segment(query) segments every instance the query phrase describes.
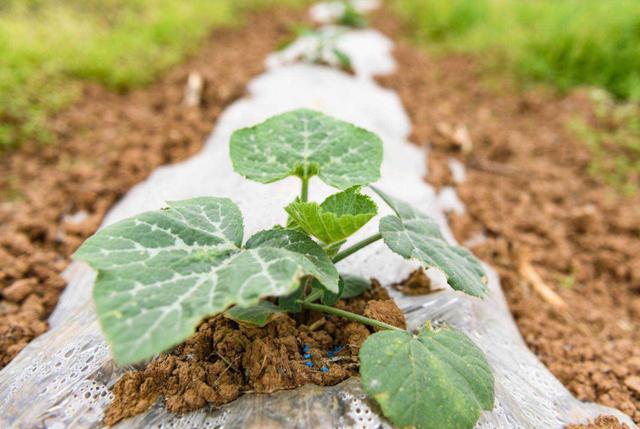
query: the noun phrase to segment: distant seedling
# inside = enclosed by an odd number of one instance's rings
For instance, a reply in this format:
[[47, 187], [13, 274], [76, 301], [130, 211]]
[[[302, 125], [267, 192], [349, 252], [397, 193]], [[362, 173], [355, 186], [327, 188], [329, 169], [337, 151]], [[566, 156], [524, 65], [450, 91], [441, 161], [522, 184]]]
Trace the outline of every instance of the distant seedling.
[[[360, 372], [364, 390], [377, 401], [385, 415], [398, 427], [435, 428], [473, 428], [482, 411], [494, 408], [494, 377], [482, 352], [466, 335], [449, 327], [432, 328], [430, 323], [415, 333], [334, 307], [338, 299], [360, 295], [368, 286], [368, 281], [339, 273], [334, 264], [381, 239], [394, 252], [443, 271], [451, 288], [480, 298], [486, 293], [486, 276], [479, 262], [466, 249], [446, 243], [435, 221], [408, 204], [371, 187], [395, 213], [381, 218], [377, 233], [343, 250], [344, 242], [377, 214], [377, 204], [359, 189], [379, 179], [384, 145], [376, 134], [318, 112], [302, 109], [275, 116], [256, 126], [238, 130], [232, 135], [230, 149], [234, 170], [251, 180], [266, 184], [296, 175], [302, 181], [301, 195], [285, 208], [289, 218], [286, 226], [277, 225], [243, 240], [243, 218], [237, 206], [228, 198], [203, 197], [169, 203], [166, 209], [148, 212], [108, 226], [89, 238], [75, 254], [75, 258], [89, 263], [98, 273], [93, 293], [99, 321], [117, 363], [130, 364], [143, 361], [169, 349], [190, 337], [203, 319], [225, 312], [229, 318], [263, 327], [274, 313], [311, 310], [345, 318], [377, 328], [359, 350]], [[319, 203], [308, 201], [309, 181], [314, 176], [340, 191]]]
[[340, 25], [349, 27], [360, 28], [368, 26], [368, 22], [365, 16], [358, 11], [350, 2], [343, 2], [343, 11], [341, 15], [338, 19], [336, 23]]

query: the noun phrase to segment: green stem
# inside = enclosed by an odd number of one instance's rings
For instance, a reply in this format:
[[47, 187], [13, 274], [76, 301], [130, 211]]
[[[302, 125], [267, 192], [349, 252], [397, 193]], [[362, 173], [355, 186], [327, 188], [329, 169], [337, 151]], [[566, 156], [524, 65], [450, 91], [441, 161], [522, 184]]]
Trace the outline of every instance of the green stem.
[[312, 303], [321, 297], [323, 293], [323, 291], [319, 290], [314, 290], [306, 297], [304, 301], [308, 303]]
[[303, 177], [302, 180], [302, 185], [301, 194], [300, 198], [302, 202], [307, 202], [308, 198], [309, 177]]
[[367, 246], [381, 239], [382, 237], [380, 233], [374, 235], [365, 239], [338, 253], [332, 260], [335, 264], [336, 263]]
[[323, 305], [304, 301], [298, 301], [302, 306], [302, 307], [320, 312], [331, 314], [348, 319], [367, 325], [387, 330], [391, 330], [404, 331], [404, 330], [395, 326], [376, 320], [372, 319], [350, 312], [333, 307]]

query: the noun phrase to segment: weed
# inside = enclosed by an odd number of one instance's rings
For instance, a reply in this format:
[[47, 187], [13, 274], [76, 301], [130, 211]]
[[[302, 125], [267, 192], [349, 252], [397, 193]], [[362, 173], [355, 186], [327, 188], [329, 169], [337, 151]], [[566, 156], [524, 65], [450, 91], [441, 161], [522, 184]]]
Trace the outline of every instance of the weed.
[[604, 91], [592, 91], [595, 117], [593, 123], [590, 124], [583, 120], [574, 120], [571, 127], [578, 137], [588, 145], [592, 155], [589, 171], [595, 177], [616, 189], [625, 195], [632, 195], [637, 192], [640, 182], [640, 106], [636, 103], [619, 103], [614, 100]]

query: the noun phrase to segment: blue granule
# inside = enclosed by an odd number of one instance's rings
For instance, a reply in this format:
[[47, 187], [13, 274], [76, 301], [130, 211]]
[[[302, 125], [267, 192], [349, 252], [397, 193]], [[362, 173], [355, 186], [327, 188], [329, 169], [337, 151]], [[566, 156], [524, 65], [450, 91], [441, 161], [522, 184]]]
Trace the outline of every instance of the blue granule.
[[306, 361], [304, 362], [306, 366], [310, 368], [313, 367], [313, 363], [310, 361]]
[[310, 359], [312, 356], [310, 353], [306, 353], [302, 356], [306, 359]]
[[303, 347], [302, 351], [306, 353], [309, 352], [310, 348], [310, 346], [306, 344], [304, 344]]
[[330, 370], [325, 366], [324, 365], [321, 369], [321, 371], [326, 373], [327, 372]]
[[331, 350], [327, 352], [327, 355], [330, 359], [331, 358], [333, 357], [343, 349], [343, 346], [341, 345], [337, 345]]

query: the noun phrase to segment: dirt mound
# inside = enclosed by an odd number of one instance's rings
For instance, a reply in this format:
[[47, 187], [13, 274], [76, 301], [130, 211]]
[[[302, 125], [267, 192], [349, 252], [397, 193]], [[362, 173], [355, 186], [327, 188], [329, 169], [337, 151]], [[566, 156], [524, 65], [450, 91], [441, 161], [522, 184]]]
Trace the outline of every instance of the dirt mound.
[[[81, 100], [51, 122], [56, 142], [46, 145], [30, 142], [13, 152], [0, 154], [0, 324], [0, 369], [34, 338], [48, 329], [46, 321], [66, 284], [60, 275], [68, 263], [68, 258], [81, 242], [96, 230], [107, 210], [134, 185], [143, 180], [158, 166], [186, 159], [200, 149], [217, 117], [228, 104], [243, 94], [248, 80], [262, 71], [264, 58], [288, 32], [288, 23], [303, 20], [301, 12], [271, 9], [255, 15], [242, 28], [216, 31], [195, 57], [170, 72], [159, 82], [147, 88], [126, 94], [115, 94], [95, 86], [87, 86]], [[190, 72], [199, 72], [205, 83], [199, 106], [187, 107], [182, 101]]]
[[[198, 409], [208, 404], [219, 406], [235, 399], [245, 392], [266, 393], [295, 388], [310, 383], [321, 385], [333, 385], [359, 373], [358, 353], [361, 345], [372, 331], [369, 327], [337, 317], [310, 312], [304, 312], [296, 315], [281, 314], [263, 328], [241, 324], [219, 315], [201, 324], [194, 336], [167, 355], [161, 355], [141, 370], [127, 373], [114, 386], [115, 399], [106, 410], [105, 424], [112, 425], [123, 419], [143, 412], [162, 397], [169, 412], [182, 413]], [[374, 282], [374, 287], [359, 297], [338, 302], [337, 307], [402, 327], [407, 327], [403, 314], [380, 285]]]
[[[527, 344], [556, 376], [580, 399], [594, 401], [620, 409], [640, 424], [640, 197], [626, 199], [594, 180], [588, 172], [590, 154], [586, 145], [578, 141], [568, 126], [577, 117], [590, 120], [592, 104], [584, 94], [556, 95], [536, 89], [523, 93], [501, 78], [499, 91], [482, 77], [473, 60], [465, 56], [433, 57], [405, 42], [400, 42], [395, 53], [398, 64], [397, 73], [381, 81], [399, 93], [414, 125], [412, 142], [431, 147], [428, 180], [438, 186], [455, 186], [467, 210], [463, 216], [450, 215], [450, 224], [458, 240], [471, 246], [474, 253], [497, 269], [512, 312]], [[397, 39], [401, 32], [400, 24], [387, 13], [379, 16], [377, 24]], [[452, 157], [466, 165], [466, 180], [460, 184], [454, 179], [449, 163]]]

